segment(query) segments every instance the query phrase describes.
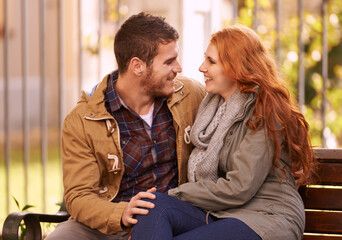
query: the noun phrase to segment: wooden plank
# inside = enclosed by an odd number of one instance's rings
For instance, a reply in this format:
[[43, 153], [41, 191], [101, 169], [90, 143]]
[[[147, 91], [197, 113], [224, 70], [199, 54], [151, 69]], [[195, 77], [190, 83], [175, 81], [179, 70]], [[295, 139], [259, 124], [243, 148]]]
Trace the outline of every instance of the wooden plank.
[[342, 164], [334, 163], [319, 163], [318, 168], [316, 180], [316, 183], [319, 184], [339, 185], [342, 185]]
[[306, 211], [306, 217], [305, 232], [319, 233], [338, 234], [342, 234], [342, 212], [330, 212], [310, 211]]
[[330, 149], [316, 148], [315, 147], [314, 152], [318, 160], [323, 162], [327, 161], [332, 162], [342, 163], [342, 149]]
[[328, 188], [301, 188], [300, 187], [299, 192], [302, 198], [306, 209], [310, 209], [331, 210], [338, 210], [342, 211], [342, 189]]

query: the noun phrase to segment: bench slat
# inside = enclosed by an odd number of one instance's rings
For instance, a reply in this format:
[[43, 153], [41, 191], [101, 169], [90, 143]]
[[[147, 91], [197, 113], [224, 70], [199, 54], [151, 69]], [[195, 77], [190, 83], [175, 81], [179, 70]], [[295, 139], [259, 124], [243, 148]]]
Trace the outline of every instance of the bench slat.
[[334, 188], [318, 188], [302, 187], [298, 190], [303, 200], [305, 207], [305, 208], [310, 209], [331, 210], [338, 210], [342, 211], [342, 189]]
[[302, 239], [305, 240], [342, 240], [342, 235], [341, 237], [333, 236], [326, 236], [328, 235], [322, 236], [308, 235], [304, 235]]
[[[341, 163], [319, 163], [316, 180], [317, 181], [316, 184], [320, 184], [337, 185], [342, 185], [342, 160], [341, 158]], [[318, 160], [321, 161], [321, 159]]]
[[342, 163], [342, 149], [329, 149], [317, 148], [315, 149], [314, 150], [315, 154], [318, 160], [319, 158], [320, 162], [333, 162]]
[[338, 234], [342, 234], [342, 212], [322, 212], [306, 210], [305, 212], [306, 216], [305, 232], [318, 233]]

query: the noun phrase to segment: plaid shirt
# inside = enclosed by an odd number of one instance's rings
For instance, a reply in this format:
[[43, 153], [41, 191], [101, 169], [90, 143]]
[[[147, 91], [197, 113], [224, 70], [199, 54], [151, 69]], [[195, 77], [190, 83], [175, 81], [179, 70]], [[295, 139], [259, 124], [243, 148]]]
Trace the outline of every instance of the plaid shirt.
[[[176, 150], [176, 133], [173, 124], [172, 116], [166, 104], [166, 98], [157, 98], [154, 103], [153, 120], [151, 128], [151, 139], [144, 126], [144, 121], [138, 114], [124, 106], [121, 102], [115, 87], [118, 76], [118, 72], [116, 71], [111, 74], [107, 84], [106, 97], [105, 101], [107, 110], [114, 117], [118, 124], [120, 131], [120, 142], [123, 153], [123, 160], [125, 168], [125, 172], [123, 176], [118, 194], [113, 201], [115, 202], [128, 201], [134, 196], [141, 191], [145, 191], [150, 188], [156, 186], [158, 191], [165, 192], [172, 188], [177, 187], [178, 183], [178, 176]], [[153, 148], [155, 149], [156, 157], [154, 160], [152, 153]]]

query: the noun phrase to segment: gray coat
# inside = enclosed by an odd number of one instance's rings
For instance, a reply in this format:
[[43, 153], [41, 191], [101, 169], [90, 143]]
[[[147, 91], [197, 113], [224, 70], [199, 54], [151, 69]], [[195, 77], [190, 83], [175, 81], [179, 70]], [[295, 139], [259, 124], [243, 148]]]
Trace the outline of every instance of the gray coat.
[[[190, 203], [206, 211], [219, 218], [236, 218], [241, 220], [254, 230], [262, 239], [283, 240], [302, 239], [305, 222], [304, 206], [296, 187], [295, 181], [291, 173], [290, 167], [292, 162], [285, 151], [283, 144], [280, 158], [279, 165], [286, 168], [286, 176], [277, 168], [272, 165], [273, 150], [272, 143], [268, 142], [265, 137], [265, 133], [263, 129], [253, 132], [247, 128], [246, 123], [251, 118], [256, 96], [251, 93], [243, 109], [239, 113], [231, 127], [227, 130], [223, 146], [221, 150], [218, 169], [220, 177], [217, 182], [209, 181], [189, 182], [169, 191], [169, 195]], [[282, 182], [279, 181], [283, 175]]]

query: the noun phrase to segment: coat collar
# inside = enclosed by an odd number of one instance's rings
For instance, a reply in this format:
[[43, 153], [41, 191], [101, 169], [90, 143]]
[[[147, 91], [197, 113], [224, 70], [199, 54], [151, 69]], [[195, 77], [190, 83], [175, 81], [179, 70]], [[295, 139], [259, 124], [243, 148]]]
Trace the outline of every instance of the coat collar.
[[[91, 97], [84, 91], [82, 91], [82, 96], [79, 103], [84, 102], [88, 103], [88, 112], [86, 117], [97, 118], [113, 118], [106, 109], [105, 104], [105, 94], [107, 87], [107, 83], [110, 78], [110, 76], [113, 72], [104, 77], [102, 81], [97, 85], [96, 89]], [[181, 80], [181, 77], [176, 77], [174, 84], [174, 92], [171, 96], [167, 98], [167, 102], [169, 109], [175, 104], [179, 102], [187, 96], [191, 91], [185, 86]]]

